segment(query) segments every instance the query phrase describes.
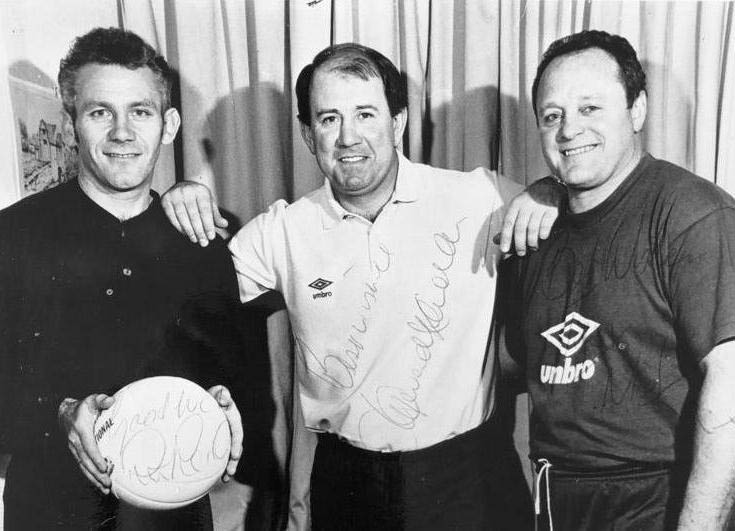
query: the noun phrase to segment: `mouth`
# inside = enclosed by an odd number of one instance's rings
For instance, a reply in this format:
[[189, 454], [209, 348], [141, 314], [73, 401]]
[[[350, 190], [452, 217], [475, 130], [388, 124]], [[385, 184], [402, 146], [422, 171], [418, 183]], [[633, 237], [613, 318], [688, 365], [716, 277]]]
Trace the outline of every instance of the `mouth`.
[[586, 145], [570, 149], [560, 150], [561, 154], [565, 157], [571, 157], [583, 154], [591, 151], [598, 147], [598, 144], [589, 144], [591, 145]]
[[361, 162], [365, 160], [367, 160], [367, 156], [359, 155], [348, 155], [350, 156], [346, 156], [338, 157], [338, 161], [342, 163], [349, 163], [347, 164]]
[[105, 152], [104, 155], [111, 158], [120, 159], [131, 159], [136, 157], [140, 155], [139, 153], [123, 153], [109, 152]]

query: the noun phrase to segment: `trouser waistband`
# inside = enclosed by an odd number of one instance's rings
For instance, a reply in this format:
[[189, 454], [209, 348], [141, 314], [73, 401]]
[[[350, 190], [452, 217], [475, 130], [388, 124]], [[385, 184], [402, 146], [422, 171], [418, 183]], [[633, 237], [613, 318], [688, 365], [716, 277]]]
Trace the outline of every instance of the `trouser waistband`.
[[[536, 471], [533, 496], [538, 529], [553, 531], [556, 523], [562, 529], [582, 528], [593, 529], [605, 522], [609, 523], [617, 518], [622, 522], [633, 517], [637, 528], [649, 520], [669, 518], [666, 501], [670, 495], [675, 498], [679, 492], [679, 483], [673, 463], [629, 463], [618, 466], [594, 469], [566, 467], [544, 458], [534, 460]], [[652, 500], [645, 510], [635, 505], [636, 501], [648, 497]], [[621, 511], [616, 512], [609, 509], [618, 505]]]
[[[330, 433], [318, 433], [318, 444], [338, 451], [354, 459], [382, 461], [421, 462], [447, 458], [459, 451], [464, 452], [481, 452], [485, 453], [496, 448], [499, 443], [503, 447], [511, 445], [508, 435], [501, 430], [496, 420], [490, 419], [479, 426], [454, 437], [425, 448], [407, 451], [384, 452], [365, 449], [354, 446], [338, 436]], [[494, 448], [488, 448], [488, 441], [492, 441]], [[506, 441], [507, 445], [502, 444]]]
[[560, 465], [547, 458], [542, 458], [534, 460], [535, 469], [538, 474], [544, 468], [551, 476], [562, 478], [568, 477], [573, 478], [590, 478], [613, 479], [617, 477], [622, 477], [653, 472], [668, 471], [672, 470], [674, 464], [665, 462], [637, 463], [628, 463], [617, 466], [598, 468], [579, 468]]
[[536, 514], [540, 514], [541, 508], [541, 492], [544, 484], [546, 493], [547, 505], [550, 499], [550, 489], [549, 478], [562, 481], [567, 480], [609, 480], [622, 479], [655, 473], [671, 471], [673, 465], [669, 463], [654, 462], [650, 463], [638, 463], [622, 464], [618, 466], [591, 469], [570, 467], [556, 464], [545, 458], [534, 459], [536, 477], [534, 483], [534, 503]]

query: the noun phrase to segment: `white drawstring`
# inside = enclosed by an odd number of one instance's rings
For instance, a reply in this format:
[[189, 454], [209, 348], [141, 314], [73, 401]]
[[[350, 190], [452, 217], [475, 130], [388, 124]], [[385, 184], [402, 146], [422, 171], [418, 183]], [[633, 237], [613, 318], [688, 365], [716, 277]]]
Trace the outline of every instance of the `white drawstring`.
[[545, 481], [546, 489], [546, 497], [547, 511], [549, 523], [549, 530], [553, 531], [553, 523], [551, 514], [550, 495], [549, 470], [552, 466], [550, 462], [546, 459], [539, 459], [538, 461], [541, 465], [541, 466], [536, 475], [534, 500], [535, 510], [535, 514], [538, 516], [541, 512], [541, 495], [540, 491], [542, 477]]

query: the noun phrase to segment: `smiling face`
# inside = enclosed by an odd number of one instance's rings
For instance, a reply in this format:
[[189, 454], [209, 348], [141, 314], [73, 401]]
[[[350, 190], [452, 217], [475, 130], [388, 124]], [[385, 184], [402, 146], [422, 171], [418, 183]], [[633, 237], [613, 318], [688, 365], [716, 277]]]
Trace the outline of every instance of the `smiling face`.
[[162, 114], [160, 92], [157, 78], [149, 68], [145, 67], [132, 70], [118, 65], [88, 64], [79, 69], [75, 83], [76, 97], [75, 101], [76, 119], [74, 124], [80, 159], [79, 184], [92, 195], [139, 194], [148, 194], [161, 144], [167, 144], [173, 141], [179, 126], [179, 115], [173, 107]]
[[370, 76], [366, 81], [359, 77], [329, 70], [322, 66], [314, 73], [310, 94], [311, 121], [309, 126], [302, 125], [302, 135], [311, 152], [315, 155], [320, 169], [329, 181], [336, 198], [348, 211], [356, 204], [369, 204], [371, 208], [381, 208], [392, 194], [397, 174], [398, 159], [395, 147], [400, 143], [405, 123], [405, 109], [392, 118], [385, 95], [382, 79]]
[[544, 157], [551, 171], [567, 185], [572, 212], [580, 212], [592, 208], [609, 196], [635, 167], [642, 157], [642, 151], [639, 133], [644, 123], [646, 112], [646, 96], [642, 91], [631, 107], [627, 107], [625, 89], [620, 79], [618, 65], [612, 56], [597, 47], [583, 51], [558, 57], [551, 62], [542, 75], [537, 96], [538, 124]]

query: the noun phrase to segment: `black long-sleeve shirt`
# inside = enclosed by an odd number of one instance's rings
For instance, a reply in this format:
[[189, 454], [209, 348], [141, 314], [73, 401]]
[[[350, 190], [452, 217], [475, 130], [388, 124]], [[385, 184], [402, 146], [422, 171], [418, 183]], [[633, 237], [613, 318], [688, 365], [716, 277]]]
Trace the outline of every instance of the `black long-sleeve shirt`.
[[236, 353], [220, 343], [216, 348], [200, 348], [208, 343], [199, 324], [222, 317], [237, 294], [236, 279], [229, 254], [221, 239], [202, 249], [181, 236], [166, 219], [157, 196], [153, 194], [151, 205], [140, 215], [122, 222], [87, 197], [74, 180], [53, 190], [25, 199], [0, 213], [0, 343], [4, 381], [0, 390], [4, 410], [0, 425], [4, 447], [12, 453], [35, 451], [44, 440], [55, 436], [58, 405], [64, 397], [82, 398], [93, 393], [112, 393], [133, 380], [155, 373], [184, 375], [204, 386], [212, 384]]
[[[0, 212], [0, 451], [9, 453], [29, 470], [8, 477], [6, 488], [26, 499], [44, 498], [44, 507], [54, 506], [62, 516], [71, 498], [79, 497], [75, 486], [87, 481], [78, 471], [57, 422], [58, 405], [66, 397], [81, 399], [96, 392], [111, 394], [130, 382], [156, 373], [184, 376], [206, 387], [220, 382], [236, 388], [248, 335], [238, 324], [241, 315], [234, 270], [227, 246], [219, 238], [204, 249], [191, 243], [170, 225], [155, 193], [148, 208], [137, 217], [121, 222], [86, 196], [74, 180], [47, 192], [32, 196]], [[256, 343], [263, 346], [264, 329]]]

